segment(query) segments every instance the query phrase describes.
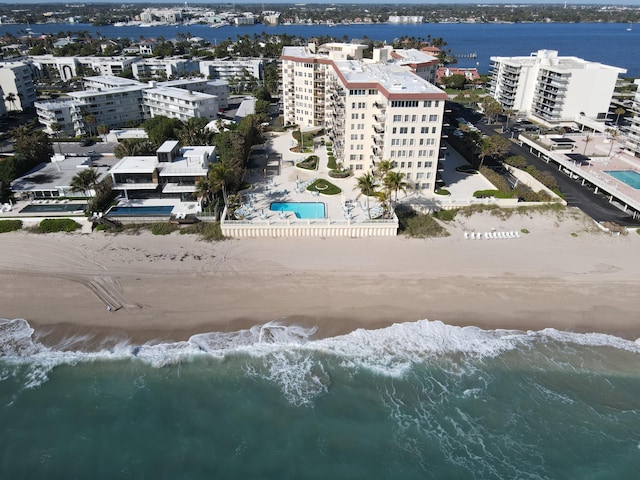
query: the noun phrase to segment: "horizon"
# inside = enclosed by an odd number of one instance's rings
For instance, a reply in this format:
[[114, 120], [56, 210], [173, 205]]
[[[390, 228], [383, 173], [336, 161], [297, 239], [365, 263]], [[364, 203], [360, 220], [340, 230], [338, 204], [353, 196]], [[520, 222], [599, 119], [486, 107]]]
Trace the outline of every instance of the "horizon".
[[[383, 2], [376, 5], [396, 5], [400, 7], [404, 5], [425, 5], [495, 6], [506, 5], [529, 6], [545, 5], [550, 6], [562, 6], [566, 4], [567, 7], [588, 6], [616, 7], [620, 8], [627, 7], [640, 7], [640, 0], [627, 0], [623, 2], [607, 1], [592, 1], [564, 2], [556, 0], [537, 0], [526, 2], [515, 2], [507, 0], [493, 0], [489, 2], [481, 2], [474, 0], [457, 0], [451, 4], [440, 0], [406, 0], [402, 5], [395, 2]], [[304, 2], [297, 0], [283, 0], [262, 2], [253, 0], [247, 1], [218, 2], [206, 0], [190, 0], [186, 1], [166, 0], [157, 0], [152, 2], [148, 0], [128, 0], [125, 4], [155, 5], [159, 4], [168, 5], [179, 5], [192, 4], [218, 6], [223, 5], [281, 5], [285, 4], [298, 5], [350, 5], [369, 4], [369, 0], [308, 1]], [[20, 2], [0, 0], [0, 4], [18, 6], [23, 4], [36, 5], [80, 5], [84, 4], [121, 5], [124, 3], [99, 0], [49, 2], [41, 0], [24, 0]]]

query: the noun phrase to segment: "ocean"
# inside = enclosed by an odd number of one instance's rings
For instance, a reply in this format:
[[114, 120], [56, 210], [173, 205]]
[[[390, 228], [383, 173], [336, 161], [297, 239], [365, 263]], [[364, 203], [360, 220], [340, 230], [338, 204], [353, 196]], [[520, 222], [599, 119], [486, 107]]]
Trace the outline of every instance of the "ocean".
[[436, 321], [407, 322], [376, 330], [360, 330], [333, 338], [316, 338], [314, 329], [271, 323], [236, 332], [197, 334], [185, 342], [141, 345], [122, 344], [87, 350], [88, 338], [68, 338], [57, 346], [44, 346], [26, 320], [0, 320], [0, 478], [41, 479], [74, 478], [199, 479], [222, 478], [271, 479], [631, 479], [640, 471], [640, 343], [602, 334], [577, 334], [548, 329], [536, 332], [453, 327]]
[[[329, 27], [325, 25], [229, 26], [214, 29], [204, 25], [143, 27], [135, 26], [94, 26], [87, 24], [31, 24], [32, 34], [86, 31], [95, 36], [121, 37], [139, 41], [140, 37], [175, 39], [178, 33], [190, 34], [216, 44], [229, 38], [234, 40], [239, 36], [248, 35], [252, 37], [261, 33], [280, 34], [284, 33], [305, 38], [330, 35], [336, 38], [383, 40], [389, 42], [404, 36], [427, 39], [429, 35], [433, 38], [442, 37], [447, 43], [446, 48], [459, 58], [458, 67], [477, 67], [482, 74], [489, 71], [491, 56], [526, 56], [541, 49], [557, 50], [561, 56], [575, 56], [588, 60], [627, 69], [626, 77], [640, 78], [640, 57], [635, 48], [640, 41], [640, 25], [627, 32], [628, 24], [604, 23], [529, 23], [507, 24], [483, 23], [424, 23], [403, 25], [384, 24], [368, 25], [340, 25]], [[8, 32], [16, 35], [25, 34], [28, 25], [0, 24], [0, 35]], [[477, 58], [467, 58], [471, 54], [475, 54]]]

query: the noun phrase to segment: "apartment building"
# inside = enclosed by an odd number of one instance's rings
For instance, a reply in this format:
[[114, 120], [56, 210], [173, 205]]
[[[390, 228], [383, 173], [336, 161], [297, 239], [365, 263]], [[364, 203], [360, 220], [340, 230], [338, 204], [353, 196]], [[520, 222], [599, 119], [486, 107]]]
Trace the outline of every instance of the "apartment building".
[[263, 80], [264, 59], [251, 58], [222, 58], [224, 59], [204, 60], [199, 62], [199, 68], [200, 72], [205, 78], [226, 80], [228, 81], [235, 78], [244, 78], [245, 75], [249, 75], [257, 80]]
[[0, 61], [0, 87], [3, 93], [2, 98], [6, 112], [14, 110], [21, 111], [32, 106], [36, 99], [36, 93], [32, 78], [32, 74], [30, 66], [25, 61]]
[[173, 57], [169, 58], [138, 58], [131, 66], [132, 72], [135, 79], [140, 80], [150, 79], [161, 80], [169, 79], [198, 72], [198, 62], [188, 59], [184, 59], [180, 57]]
[[591, 62], [575, 57], [561, 57], [556, 50], [540, 50], [527, 57], [491, 57], [491, 94], [505, 109], [526, 115], [544, 124], [549, 125], [572, 121], [579, 115], [596, 120], [605, 120], [608, 112], [618, 75], [626, 73], [626, 69]]
[[630, 110], [633, 114], [631, 121], [631, 125], [625, 129], [626, 138], [625, 147], [637, 157], [640, 157], [640, 78], [633, 81], [638, 87]]
[[191, 118], [198, 117], [210, 119], [215, 119], [219, 110], [218, 105], [217, 97], [210, 95], [194, 91], [184, 90], [180, 88], [158, 86], [143, 90], [143, 101], [145, 112], [145, 117], [148, 118], [161, 115], [185, 121]]
[[362, 58], [363, 46], [332, 44], [317, 49], [312, 43], [306, 47], [284, 47], [282, 58], [282, 96], [285, 122], [299, 125], [302, 129], [325, 128], [333, 144], [334, 155], [343, 166], [356, 172], [364, 172], [374, 169], [377, 162], [389, 159], [415, 188], [427, 191], [434, 191], [438, 161], [440, 157], [442, 126], [446, 93], [413, 72], [411, 67], [395, 61], [388, 48], [375, 53], [372, 60]]
[[170, 198], [177, 198], [183, 201], [195, 201], [198, 180], [207, 177], [209, 165], [217, 160], [215, 146], [189, 146], [180, 148], [178, 141], [167, 141], [157, 149], [156, 156], [140, 156], [124, 157], [109, 171], [113, 184], [112, 189], [119, 192], [127, 199]]
[[[148, 118], [159, 115], [186, 120], [193, 117], [216, 119], [219, 109], [228, 107], [228, 84], [223, 81], [196, 80], [192, 81], [184, 79], [160, 83], [153, 82], [145, 83], [134, 80], [111, 76], [95, 76], [82, 79], [86, 90], [69, 93], [69, 98], [54, 101], [36, 102], [35, 106], [39, 121], [48, 134], [54, 135], [53, 122], [57, 123], [60, 129], [60, 135], [74, 136], [95, 133], [96, 126], [104, 124], [111, 128], [121, 127], [131, 123], [139, 123]], [[90, 114], [95, 120], [94, 125], [87, 125], [86, 118]]]
[[80, 77], [88, 75], [109, 75], [116, 76], [121, 74], [126, 70], [130, 69], [137, 58], [121, 56], [113, 57], [55, 57], [51, 55], [38, 55], [29, 57], [28, 61], [32, 66], [35, 78], [58, 78], [65, 81], [75, 77]]
[[177, 9], [153, 9], [149, 8], [143, 10], [140, 14], [140, 21], [147, 23], [152, 23], [158, 21], [170, 23], [176, 23], [182, 20], [182, 11]]

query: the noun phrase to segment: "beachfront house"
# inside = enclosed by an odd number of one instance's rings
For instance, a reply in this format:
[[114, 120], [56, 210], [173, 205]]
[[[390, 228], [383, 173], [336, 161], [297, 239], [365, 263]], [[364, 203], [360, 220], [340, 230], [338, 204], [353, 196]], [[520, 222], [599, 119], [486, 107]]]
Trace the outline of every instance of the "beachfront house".
[[184, 202], [195, 200], [196, 190], [196, 185], [199, 179], [206, 178], [210, 164], [217, 160], [214, 146], [189, 146], [181, 148], [178, 141], [170, 140], [163, 143], [157, 150], [155, 156], [132, 156], [122, 158], [110, 171], [113, 184], [112, 189], [118, 192], [126, 199], [174, 198]]

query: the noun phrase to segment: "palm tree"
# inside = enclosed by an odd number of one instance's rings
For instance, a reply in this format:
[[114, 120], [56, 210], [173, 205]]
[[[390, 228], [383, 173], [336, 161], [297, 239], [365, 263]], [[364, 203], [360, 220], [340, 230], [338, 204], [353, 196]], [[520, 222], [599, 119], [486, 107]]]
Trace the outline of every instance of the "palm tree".
[[382, 179], [386, 176], [386, 175], [393, 167], [393, 163], [389, 160], [380, 160], [376, 165], [375, 172], [378, 177]]
[[208, 177], [210, 187], [213, 192], [221, 191], [222, 193], [225, 206], [228, 205], [228, 194], [227, 190], [229, 185], [233, 180], [234, 174], [233, 170], [222, 161], [219, 161], [210, 166]]
[[10, 103], [12, 107], [12, 110], [17, 110], [16, 106], [16, 102], [17, 98], [15, 93], [11, 92], [9, 92], [4, 98], [4, 100]]
[[91, 114], [86, 114], [83, 119], [86, 126], [87, 126], [89, 135], [93, 136], [94, 131], [93, 129], [96, 124], [97, 121], [95, 116]]
[[399, 172], [391, 170], [384, 176], [383, 183], [385, 187], [389, 192], [394, 191], [394, 202], [393, 206], [395, 211], [398, 201], [398, 196], [399, 190], [406, 194], [407, 188], [409, 188], [409, 184], [405, 180], [406, 174], [402, 172]]
[[106, 137], [110, 132], [110, 128], [106, 125], [105, 124], [101, 124], [97, 126], [97, 133], [103, 137], [103, 141], [106, 143], [107, 140]]
[[136, 139], [124, 139], [115, 147], [114, 151], [114, 155], [118, 158], [122, 158], [128, 156], [134, 156], [138, 155], [141, 151], [141, 142]]
[[210, 183], [206, 177], [202, 177], [197, 180], [195, 185], [196, 189], [195, 193], [196, 199], [201, 198], [201, 206], [204, 206], [202, 200], [206, 199], [207, 203], [211, 202], [210, 201], [211, 187]]
[[618, 106], [614, 111], [614, 112], [616, 115], [616, 125], [617, 123], [618, 125], [620, 116], [625, 114], [626, 112], [625, 108]]
[[88, 192], [96, 187], [98, 183], [98, 174], [96, 170], [92, 168], [82, 170], [72, 178], [71, 183], [71, 191], [76, 192], [83, 192], [83, 195], [88, 196], [87, 193]]
[[614, 146], [616, 137], [620, 134], [619, 133], [616, 129], [611, 128], [606, 130], [606, 131], [609, 136], [609, 137], [611, 144], [608, 156], [611, 156], [612, 151]]
[[587, 155], [586, 154], [587, 145], [592, 141], [592, 137], [590, 135], [586, 135], [584, 139], [585, 146], [584, 147], [583, 155]]
[[361, 195], [365, 195], [366, 201], [367, 211], [369, 219], [371, 219], [369, 204], [369, 196], [374, 195], [375, 191], [377, 185], [375, 177], [371, 172], [367, 172], [362, 175], [356, 179], [357, 181], [356, 185], [354, 186], [354, 190], [359, 190], [360, 192], [357, 197], [359, 198]]
[[[53, 122], [50, 124], [50, 128], [57, 140], [58, 139], [59, 140], [59, 133], [63, 130], [62, 129], [61, 125], [57, 122]], [[59, 141], [58, 140], [58, 146], [60, 155], [62, 155], [61, 146]]]

